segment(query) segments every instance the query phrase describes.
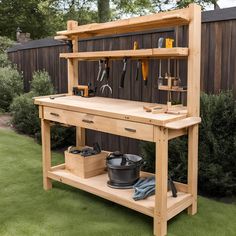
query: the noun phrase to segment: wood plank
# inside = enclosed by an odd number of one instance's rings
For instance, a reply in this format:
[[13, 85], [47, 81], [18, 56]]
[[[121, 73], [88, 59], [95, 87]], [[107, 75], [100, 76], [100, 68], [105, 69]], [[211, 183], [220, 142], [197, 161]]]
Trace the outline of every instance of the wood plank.
[[[134, 201], [132, 198], [133, 193], [133, 189], [113, 189], [107, 186], [108, 177], [107, 173], [86, 179], [77, 176], [64, 169], [64, 166], [57, 167], [53, 167], [51, 171], [48, 172], [48, 177], [50, 178], [83, 190], [104, 198], [142, 213], [152, 217], [154, 216], [154, 208], [155, 196], [151, 196], [144, 200]], [[182, 202], [190, 196], [188, 193], [179, 192], [177, 198], [173, 198], [170, 190], [167, 194], [167, 209], [174, 209], [174, 207], [178, 202]], [[143, 176], [142, 171], [140, 176]]]
[[165, 58], [169, 57], [174, 58], [181, 57], [187, 57], [188, 55], [188, 48], [183, 48], [177, 47], [179, 48], [158, 48], [150, 49], [128, 50], [123, 50], [101, 51], [84, 52], [72, 53], [61, 53], [59, 57], [68, 59], [89, 60], [96, 60], [108, 58], [116, 59], [120, 59], [126, 57], [135, 58], [133, 59], [142, 58]]
[[188, 208], [188, 214], [193, 215], [197, 213], [197, 196], [198, 176], [198, 125], [193, 125], [195, 126], [190, 127], [188, 133], [188, 193], [190, 193], [193, 197], [192, 205]]
[[180, 201], [176, 202], [172, 207], [168, 209], [167, 214], [167, 220], [169, 220], [181, 212], [192, 204], [193, 200], [192, 196], [189, 193], [185, 198]]
[[44, 98], [35, 99], [34, 103], [40, 105], [44, 105], [50, 107], [58, 108], [66, 110], [70, 110], [76, 112], [80, 112], [95, 115], [105, 116], [107, 117], [138, 122], [142, 123], [151, 124], [161, 125], [162, 126], [172, 121], [179, 120], [186, 118], [187, 114], [168, 114], [164, 113], [154, 114], [144, 111], [143, 107], [153, 105], [153, 103], [148, 103], [133, 101], [119, 99], [96, 97], [86, 98], [78, 96], [68, 96], [64, 97], [60, 97], [55, 99]]
[[167, 27], [179, 25], [185, 25], [189, 23], [189, 19], [188, 8], [182, 9], [169, 12], [161, 13], [138, 17], [129, 18], [129, 19], [120, 20], [104, 23], [95, 23], [82, 26], [78, 26], [76, 29], [72, 30], [60, 31], [56, 33], [59, 35], [63, 35], [68, 36], [75, 35], [79, 35], [80, 38], [85, 37], [91, 36], [106, 35], [122, 33], [127, 32], [134, 32], [141, 31], [144, 29], [148, 30], [150, 29], [162, 27]]
[[50, 122], [46, 120], [42, 119], [41, 120], [42, 146], [42, 157], [43, 175], [43, 186], [45, 190], [48, 190], [52, 188], [52, 184], [50, 179], [48, 178], [47, 174], [48, 172], [51, 168], [51, 151], [50, 126]]
[[187, 134], [187, 129], [185, 128], [181, 129], [170, 129], [168, 133], [168, 140], [169, 140], [182, 136]]
[[190, 117], [180, 120], [172, 122], [165, 124], [165, 127], [169, 129], [177, 129], [175, 130], [186, 128], [200, 123], [201, 122], [201, 118], [199, 117]]
[[168, 129], [162, 128], [164, 127], [159, 127], [155, 126], [154, 129], [154, 138], [156, 145], [156, 164], [155, 168], [156, 174], [155, 173], [156, 181], [156, 194], [155, 198], [154, 219], [154, 235], [163, 236], [167, 235], [167, 197], [166, 195], [168, 190], [167, 186], [168, 178]]
[[188, 69], [188, 79], [187, 83], [188, 87], [187, 96], [187, 105], [189, 116], [194, 116], [198, 117], [200, 112], [200, 64], [201, 42], [201, 8], [199, 5], [195, 4], [190, 4], [189, 8], [191, 17], [191, 21], [189, 25], [189, 46]]

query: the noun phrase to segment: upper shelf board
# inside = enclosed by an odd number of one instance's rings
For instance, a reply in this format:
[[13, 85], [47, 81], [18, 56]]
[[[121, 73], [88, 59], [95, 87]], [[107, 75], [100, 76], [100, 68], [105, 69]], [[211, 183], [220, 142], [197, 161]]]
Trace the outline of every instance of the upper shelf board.
[[137, 17], [126, 19], [109, 22], [103, 23], [94, 23], [80, 26], [76, 26], [74, 29], [70, 30], [58, 31], [56, 35], [61, 35], [70, 37], [73, 36], [77, 36], [80, 38], [86, 38], [105, 35], [112, 35], [126, 33], [131, 32], [135, 32], [154, 29], [160, 28], [171, 27], [181, 25], [188, 25], [190, 21], [189, 8], [184, 8], [186, 9], [181, 9], [168, 12], [158, 13], [150, 15]]
[[150, 49], [128, 50], [124, 50], [102, 51], [86, 52], [70, 53], [61, 53], [59, 57], [69, 59], [88, 60], [97, 60], [105, 58], [109, 58], [118, 59], [126, 57], [137, 58], [176, 58], [187, 57], [188, 55], [188, 48], [185, 48], [178, 47], [174, 48], [158, 48]]

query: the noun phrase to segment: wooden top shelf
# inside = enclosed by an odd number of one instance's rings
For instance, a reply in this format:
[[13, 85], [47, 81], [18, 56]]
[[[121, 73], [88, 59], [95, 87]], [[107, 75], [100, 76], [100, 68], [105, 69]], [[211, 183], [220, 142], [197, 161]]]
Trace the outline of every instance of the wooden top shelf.
[[114, 21], [105, 23], [95, 23], [74, 27], [74, 29], [70, 30], [61, 31], [57, 32], [57, 35], [70, 37], [73, 36], [77, 36], [80, 38], [86, 38], [105, 35], [112, 35], [130, 32], [135, 32], [160, 28], [189, 24], [190, 19], [189, 14], [189, 9], [187, 8], [168, 12], [160, 13], [144, 16], [121, 20]]
[[188, 48], [185, 48], [177, 47], [175, 48], [159, 48], [149, 49], [129, 50], [124, 50], [104, 51], [85, 52], [71, 53], [61, 53], [60, 56], [62, 58], [72, 59], [73, 58], [80, 60], [96, 60], [105, 58], [109, 58], [118, 59], [126, 57], [137, 58], [168, 58], [179, 58], [183, 57], [183, 58], [188, 56]]

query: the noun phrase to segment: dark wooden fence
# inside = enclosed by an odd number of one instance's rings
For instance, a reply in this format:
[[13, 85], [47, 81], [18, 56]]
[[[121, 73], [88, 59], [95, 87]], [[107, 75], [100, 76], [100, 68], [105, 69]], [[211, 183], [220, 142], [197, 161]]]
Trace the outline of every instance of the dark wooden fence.
[[[230, 8], [228, 9], [217, 10], [202, 13], [202, 40], [201, 63], [201, 90], [210, 93], [216, 93], [222, 90], [232, 89], [236, 95], [236, 44], [234, 40], [236, 37], [236, 8]], [[29, 90], [33, 71], [46, 69], [49, 73], [55, 87], [58, 93], [62, 93], [67, 91], [67, 71], [66, 60], [59, 58], [59, 53], [69, 51], [68, 45], [50, 39], [32, 41], [24, 45], [16, 46], [9, 50], [8, 54], [11, 61], [16, 64], [19, 70], [24, 72], [24, 85], [25, 91]], [[166, 98], [166, 93], [157, 89], [158, 60], [150, 60], [149, 67], [149, 79], [147, 87], [140, 78], [137, 82], [135, 79], [136, 61], [128, 61], [127, 71], [124, 89], [119, 88], [119, 82], [122, 69], [122, 61], [111, 61], [111, 78], [109, 83], [113, 88], [113, 95], [106, 94], [102, 95], [118, 98], [154, 102], [165, 102]], [[93, 39], [83, 40], [79, 41], [79, 45], [80, 51], [114, 50], [125, 49], [133, 49], [133, 41], [138, 41], [140, 48], [146, 48], [157, 47], [157, 41], [159, 37], [174, 37], [174, 29], [163, 29], [154, 31], [112, 36], [104, 38], [100, 37]], [[102, 143], [103, 148], [115, 150], [120, 149], [123, 151], [132, 151], [136, 150], [137, 142], [126, 138], [121, 139], [115, 136], [104, 134], [100, 134], [89, 131], [87, 133], [87, 141], [91, 144], [95, 139]], [[102, 96], [99, 92], [100, 85], [96, 80], [98, 69], [98, 62], [79, 62], [79, 76], [80, 84], [86, 84], [89, 82], [98, 87], [98, 96]], [[186, 32], [187, 28], [181, 27], [179, 31], [178, 46], [187, 46]], [[180, 76], [183, 84], [186, 83], [187, 66], [186, 61], [182, 60], [180, 64]], [[166, 71], [167, 61], [162, 62], [163, 67], [162, 72]]]

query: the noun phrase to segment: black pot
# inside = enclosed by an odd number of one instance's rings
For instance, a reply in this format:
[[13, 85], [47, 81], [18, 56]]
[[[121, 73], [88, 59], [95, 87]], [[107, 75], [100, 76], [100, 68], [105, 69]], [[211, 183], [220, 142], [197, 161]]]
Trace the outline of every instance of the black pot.
[[107, 166], [109, 179], [108, 184], [110, 187], [117, 188], [132, 188], [133, 184], [139, 179], [140, 175], [140, 170], [143, 163], [143, 161], [142, 157], [136, 155], [130, 154], [122, 154], [119, 152], [114, 152], [109, 155], [106, 162]]

